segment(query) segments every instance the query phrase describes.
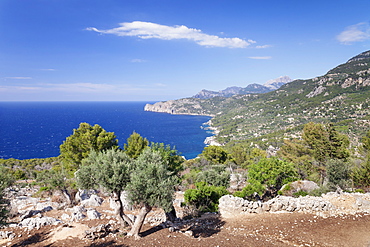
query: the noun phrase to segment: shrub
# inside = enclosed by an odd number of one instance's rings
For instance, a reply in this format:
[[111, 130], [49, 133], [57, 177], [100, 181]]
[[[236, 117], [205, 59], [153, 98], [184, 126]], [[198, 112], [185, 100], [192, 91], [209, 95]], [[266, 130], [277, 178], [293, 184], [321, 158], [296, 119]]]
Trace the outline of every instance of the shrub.
[[197, 189], [190, 189], [186, 190], [184, 195], [185, 201], [188, 205], [194, 206], [201, 212], [216, 212], [218, 209], [218, 202], [221, 197], [225, 195], [229, 194], [225, 187], [219, 186], [220, 187], [209, 185], [204, 182], [199, 182], [195, 184]]

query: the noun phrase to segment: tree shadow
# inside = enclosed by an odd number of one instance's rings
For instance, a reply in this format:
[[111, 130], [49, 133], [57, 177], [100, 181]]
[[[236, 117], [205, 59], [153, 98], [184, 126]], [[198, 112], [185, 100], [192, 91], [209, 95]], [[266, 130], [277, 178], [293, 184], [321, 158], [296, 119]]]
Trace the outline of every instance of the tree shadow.
[[[36, 233], [28, 238], [23, 240], [18, 243], [11, 245], [11, 247], [15, 247], [26, 246], [37, 243], [39, 243], [47, 239], [49, 237], [45, 237], [48, 235], [44, 233]], [[53, 245], [51, 244], [47, 244], [49, 245], [44, 245], [44, 247], [50, 247]]]
[[211, 216], [205, 216], [207, 217], [202, 216], [201, 218], [197, 220], [195, 224], [189, 228], [193, 233], [193, 237], [196, 238], [200, 237], [205, 238], [211, 237], [211, 236], [220, 232], [225, 223], [225, 221], [221, 220], [221, 219], [220, 215], [213, 215]]
[[[180, 222], [180, 228], [182, 228], [180, 231], [184, 233], [186, 231], [192, 231], [192, 234], [194, 238], [203, 237], [201, 238], [206, 238], [211, 237], [211, 236], [220, 232], [222, 227], [225, 223], [218, 214], [212, 214], [208, 215], [206, 214], [201, 217], [196, 219], [193, 219], [193, 222], [189, 224], [187, 221], [182, 227]], [[158, 231], [162, 230], [164, 228], [161, 226], [155, 226], [145, 231], [140, 234], [141, 237], [145, 237]]]
[[88, 246], [91, 247], [106, 247], [110, 246], [117, 247], [128, 247], [128, 245], [118, 244], [116, 244], [116, 242], [112, 240], [113, 241], [110, 241], [102, 243], [93, 243], [90, 245]]
[[142, 237], [146, 237], [147, 236], [163, 229], [163, 227], [159, 226], [155, 226], [145, 231], [140, 233], [139, 235]]

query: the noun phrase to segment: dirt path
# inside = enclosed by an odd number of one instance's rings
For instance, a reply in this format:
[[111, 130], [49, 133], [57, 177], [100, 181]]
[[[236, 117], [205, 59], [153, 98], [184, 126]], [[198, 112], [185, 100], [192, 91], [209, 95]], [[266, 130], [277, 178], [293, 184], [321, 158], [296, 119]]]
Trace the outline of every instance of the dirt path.
[[80, 238], [81, 232], [85, 230], [88, 222], [89, 226], [101, 224], [101, 221], [88, 221], [66, 227], [58, 226], [49, 226], [27, 233], [23, 230], [15, 230], [16, 236], [23, 235], [10, 242], [0, 242], [0, 246], [71, 246], [76, 247], [87, 246], [210, 246], [329, 246], [370, 247], [370, 214], [348, 215], [324, 218], [308, 214], [290, 213], [265, 213], [267, 214], [252, 215], [223, 220], [216, 215], [205, 217], [189, 228], [195, 237], [192, 237], [180, 232], [170, 232], [168, 228], [145, 226], [140, 240], [129, 239], [120, 233], [108, 236], [103, 239], [93, 241]]

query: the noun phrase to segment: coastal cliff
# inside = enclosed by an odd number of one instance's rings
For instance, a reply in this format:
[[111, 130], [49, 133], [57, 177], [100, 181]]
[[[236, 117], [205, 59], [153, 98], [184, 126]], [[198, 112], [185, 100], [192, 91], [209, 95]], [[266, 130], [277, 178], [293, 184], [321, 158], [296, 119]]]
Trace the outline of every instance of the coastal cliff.
[[152, 104], [146, 104], [144, 108], [145, 111], [159, 112], [172, 114], [191, 115], [196, 115], [213, 116], [210, 112], [206, 110], [201, 106], [202, 100], [198, 99], [193, 99], [186, 98], [182, 99], [176, 100], [171, 100], [163, 102], [159, 102]]

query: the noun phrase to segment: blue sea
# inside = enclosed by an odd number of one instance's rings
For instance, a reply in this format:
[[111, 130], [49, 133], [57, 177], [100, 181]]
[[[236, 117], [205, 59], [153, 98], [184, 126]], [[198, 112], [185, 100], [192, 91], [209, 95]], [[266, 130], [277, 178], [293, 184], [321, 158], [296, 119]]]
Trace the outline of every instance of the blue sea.
[[6, 159], [11, 158], [22, 159], [55, 157], [59, 155], [59, 147], [67, 137], [73, 134], [73, 129], [77, 129], [82, 121], [93, 125], [97, 124], [109, 132], [114, 132], [122, 148], [128, 137], [135, 131], [152, 142], [168, 144], [175, 148], [188, 159], [194, 158], [201, 153], [205, 146], [204, 142], [205, 138], [213, 134], [200, 127], [211, 118], [204, 116], [174, 115], [164, 113], [144, 112], [144, 104], [154, 102], [0, 102], [0, 158]]

